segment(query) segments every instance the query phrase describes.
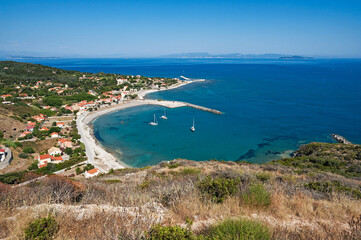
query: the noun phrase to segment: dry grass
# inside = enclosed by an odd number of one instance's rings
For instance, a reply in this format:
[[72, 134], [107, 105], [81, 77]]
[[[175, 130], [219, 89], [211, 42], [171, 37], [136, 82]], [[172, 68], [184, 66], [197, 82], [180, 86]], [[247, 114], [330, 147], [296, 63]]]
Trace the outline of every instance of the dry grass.
[[[348, 222], [352, 217], [361, 215], [361, 202], [339, 194], [331, 197], [317, 198], [308, 190], [303, 187], [303, 183], [312, 178], [306, 175], [291, 175], [289, 171], [283, 171], [283, 167], [279, 168], [271, 168], [257, 165], [211, 162], [193, 162], [181, 160], [179, 167], [170, 169], [166, 166], [156, 166], [146, 169], [114, 171], [115, 173], [88, 180], [74, 181], [59, 177], [49, 177], [39, 183], [30, 184], [26, 186], [0, 191], [0, 237], [21, 237], [24, 227], [31, 221], [39, 217], [44, 217], [51, 211], [60, 226], [56, 239], [118, 239], [119, 234], [123, 233], [124, 239], [137, 239], [141, 233], [153, 225], [156, 219], [164, 224], [183, 224], [187, 218], [194, 221], [193, 230], [200, 231], [213, 223], [222, 219], [244, 217], [258, 220], [274, 229], [274, 239], [336, 239], [350, 229]], [[198, 179], [203, 179], [205, 175], [233, 177], [240, 178], [241, 182], [238, 193], [221, 203], [215, 203], [202, 197], [197, 185]], [[241, 195], [254, 182], [261, 184], [271, 193], [271, 204], [267, 207], [260, 208], [244, 204]], [[201, 174], [183, 174], [183, 169], [189, 168], [201, 170]], [[360, 182], [356, 180], [352, 180], [353, 185]], [[111, 178], [120, 180], [108, 182]], [[266, 170], [264, 176], [259, 174]]]

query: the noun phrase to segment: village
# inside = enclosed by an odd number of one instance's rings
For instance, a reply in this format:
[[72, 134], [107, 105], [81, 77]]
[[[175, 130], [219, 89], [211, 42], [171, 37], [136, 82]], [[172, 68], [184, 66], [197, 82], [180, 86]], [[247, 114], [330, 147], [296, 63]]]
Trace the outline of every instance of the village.
[[[123, 103], [136, 99], [142, 99], [145, 91], [154, 90], [163, 90], [174, 85], [181, 84], [183, 80], [164, 78], [150, 78], [139, 76], [129, 76], [114, 74], [81, 74], [77, 72], [66, 73], [66, 77], [73, 79], [73, 81], [57, 80], [30, 80], [11, 82], [11, 86], [6, 86], [9, 82], [0, 78], [1, 105], [6, 109], [14, 109], [18, 106], [30, 110], [21, 114], [14, 111], [10, 117], [23, 123], [24, 128], [15, 128], [10, 131], [3, 130], [4, 140], [9, 141], [19, 146], [25, 144], [40, 145], [46, 141], [48, 148], [37, 152], [31, 147], [24, 147], [21, 153], [12, 154], [7, 142], [0, 144], [0, 157], [6, 164], [0, 164], [0, 170], [12, 165], [21, 163], [25, 159], [33, 159], [30, 166], [25, 170], [43, 174], [55, 173], [75, 177], [94, 177], [103, 171], [95, 167], [88, 162], [84, 145], [78, 132], [76, 120], [78, 116], [106, 107]], [[0, 69], [4, 72], [11, 71], [11, 67], [6, 66]], [[49, 74], [54, 75], [60, 74], [53, 69]], [[11, 159], [5, 160], [6, 155], [12, 155]], [[10, 154], [5, 154], [5, 149], [9, 150]]]

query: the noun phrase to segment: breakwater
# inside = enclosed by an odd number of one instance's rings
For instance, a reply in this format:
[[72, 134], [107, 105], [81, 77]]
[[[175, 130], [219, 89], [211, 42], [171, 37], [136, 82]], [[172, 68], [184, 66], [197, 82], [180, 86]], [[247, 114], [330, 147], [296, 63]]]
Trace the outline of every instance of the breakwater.
[[138, 101], [144, 104], [157, 105], [163, 106], [169, 108], [186, 107], [190, 107], [204, 111], [210, 112], [216, 114], [224, 114], [221, 111], [205, 107], [189, 103], [185, 102], [175, 101], [159, 100], [146, 99]]

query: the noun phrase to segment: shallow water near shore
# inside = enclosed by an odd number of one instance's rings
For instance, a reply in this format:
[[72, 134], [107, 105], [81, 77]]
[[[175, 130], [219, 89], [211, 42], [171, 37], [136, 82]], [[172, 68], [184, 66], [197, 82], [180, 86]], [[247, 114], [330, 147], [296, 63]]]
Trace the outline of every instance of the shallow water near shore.
[[[341, 134], [353, 143], [361, 143], [361, 60], [319, 60], [297, 61], [247, 60], [182, 60], [160, 59], [156, 60], [96, 59], [63, 60], [37, 60], [40, 63], [65, 69], [92, 72], [110, 72], [137, 75], [169, 77], [177, 77], [181, 75], [192, 78], [205, 78], [206, 82], [195, 83], [176, 89], [148, 94], [147, 98], [184, 101], [220, 110], [226, 114], [218, 115], [190, 108], [167, 109], [168, 120], [159, 119], [163, 112], [163, 107], [155, 106], [139, 106], [104, 115], [94, 120], [94, 135], [107, 149], [117, 154], [121, 151], [120, 159], [130, 166], [141, 167], [176, 158], [184, 158], [194, 160], [205, 160], [214, 159], [231, 161], [244, 160], [261, 163], [287, 156], [301, 145], [314, 141], [333, 142], [330, 133]], [[158, 115], [159, 126], [151, 126], [147, 123], [153, 120], [153, 114]], [[196, 132], [192, 133], [190, 129], [194, 116], [196, 123]]]

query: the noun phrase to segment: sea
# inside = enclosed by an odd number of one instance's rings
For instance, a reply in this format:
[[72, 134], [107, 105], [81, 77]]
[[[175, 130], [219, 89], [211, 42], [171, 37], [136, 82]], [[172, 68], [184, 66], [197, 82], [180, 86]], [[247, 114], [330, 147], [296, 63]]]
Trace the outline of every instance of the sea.
[[[205, 79], [205, 81], [192, 83], [180, 88], [152, 93], [145, 97], [153, 99], [183, 101], [215, 109], [225, 114], [219, 115], [187, 107], [166, 110], [167, 120], [159, 119], [164, 112], [164, 108], [159, 106], [138, 106], [103, 115], [92, 122], [95, 136], [105, 148], [116, 155], [120, 161], [131, 167], [143, 167], [178, 158], [200, 161], [214, 159], [228, 161], [248, 161], [254, 163], [263, 163], [289, 156], [302, 145], [312, 142], [334, 142], [331, 133], [340, 134], [355, 144], [361, 144], [361, 59], [323, 59], [291, 60], [267, 59], [152, 59], [27, 59], [18, 61], [38, 63], [64, 69], [95, 73], [100, 72], [174, 78], [182, 76], [193, 79]], [[150, 126], [149, 122], [153, 120], [154, 113], [159, 121], [158, 126]], [[189, 131], [194, 119], [196, 132]]]

